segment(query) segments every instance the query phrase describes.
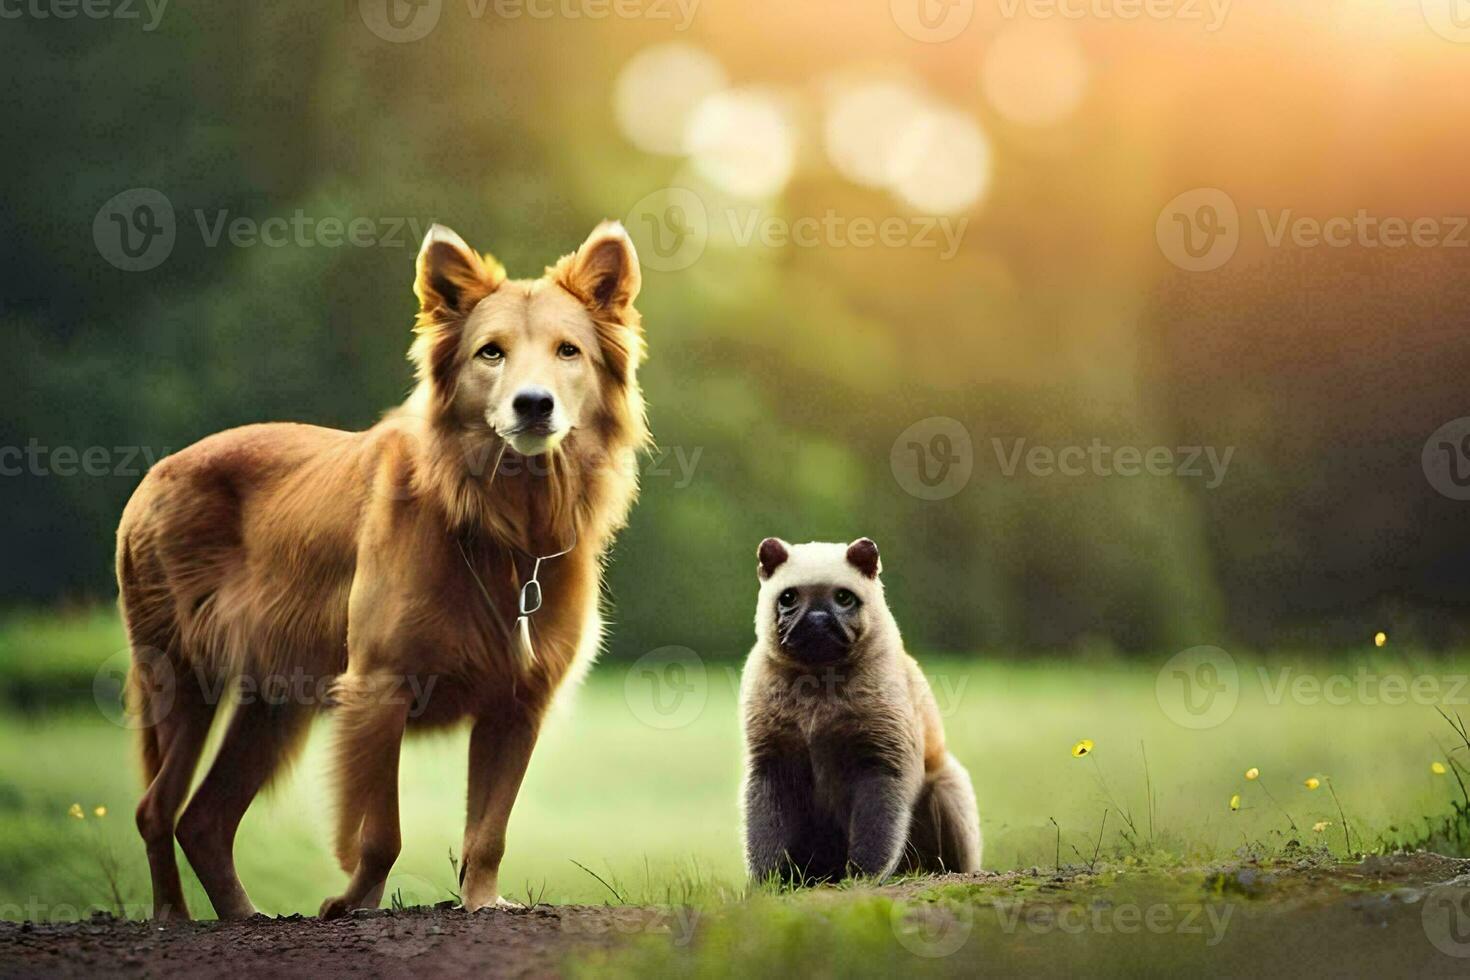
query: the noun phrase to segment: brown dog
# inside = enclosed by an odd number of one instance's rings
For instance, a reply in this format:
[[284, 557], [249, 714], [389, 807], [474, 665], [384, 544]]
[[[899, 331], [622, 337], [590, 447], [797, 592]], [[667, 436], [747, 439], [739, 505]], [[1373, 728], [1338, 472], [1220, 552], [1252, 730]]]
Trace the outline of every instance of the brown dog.
[[[233, 838], [248, 805], [298, 747], [321, 700], [307, 692], [330, 689], [336, 728], [337, 856], [351, 878], [345, 892], [321, 906], [324, 918], [377, 905], [400, 846], [397, 795], [400, 742], [406, 729], [472, 723], [461, 895], [470, 911], [496, 903], [507, 821], [548, 704], [561, 682], [589, 667], [600, 637], [600, 564], [637, 493], [635, 454], [648, 440], [636, 371], [645, 350], [634, 302], [641, 281], [636, 254], [622, 226], [607, 223], [535, 281], [508, 281], [501, 267], [443, 227], [432, 228], [418, 257], [415, 292], [421, 303], [411, 353], [419, 381], [408, 401], [366, 432], [351, 433], [297, 424], [252, 425], [211, 436], [155, 466], [129, 501], [118, 531], [117, 576], [133, 657], [129, 691], [138, 718], [148, 787], [136, 813], [151, 865], [155, 917], [188, 916], [174, 854], [175, 835], [220, 918], [246, 917], [255, 911], [233, 868]], [[237, 703], [213, 765], [180, 816], [225, 680], [239, 684]], [[521, 589], [537, 578], [545, 606], [519, 624]], [[291, 678], [288, 690], [263, 698], [269, 679]]]

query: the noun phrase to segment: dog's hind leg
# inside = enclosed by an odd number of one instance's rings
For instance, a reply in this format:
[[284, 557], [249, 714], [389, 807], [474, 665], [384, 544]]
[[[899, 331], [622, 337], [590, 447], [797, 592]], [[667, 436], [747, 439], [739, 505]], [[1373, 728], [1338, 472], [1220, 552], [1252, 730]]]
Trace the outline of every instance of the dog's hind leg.
[[338, 704], [336, 715], [335, 771], [337, 794], [337, 826], [336, 849], [339, 862], [352, 875], [344, 894], [325, 900], [319, 913], [323, 919], [338, 918], [357, 908], [376, 907], [381, 900], [384, 884], [401, 847], [398, 796], [399, 757], [410, 704], [403, 690], [403, 678], [371, 675], [348, 675], [340, 678], [333, 694]]
[[236, 873], [232, 850], [239, 824], [252, 801], [299, 746], [313, 714], [308, 706], [292, 703], [270, 704], [256, 696], [237, 705], [219, 750], [205, 778], [180, 819], [177, 834], [187, 858], [202, 883], [219, 919], [246, 918], [255, 911]]
[[146, 846], [152, 881], [154, 919], [190, 918], [181, 885], [175, 850], [175, 825], [217, 709], [195, 675], [176, 660], [151, 647], [135, 647], [129, 679], [129, 694], [140, 736], [147, 788], [136, 810], [136, 824]]

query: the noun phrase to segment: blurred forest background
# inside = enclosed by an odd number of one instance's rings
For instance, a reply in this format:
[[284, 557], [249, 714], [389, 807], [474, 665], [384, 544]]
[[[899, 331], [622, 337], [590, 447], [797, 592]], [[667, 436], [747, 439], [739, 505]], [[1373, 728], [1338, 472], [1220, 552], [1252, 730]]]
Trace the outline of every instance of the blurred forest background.
[[[1431, 647], [1463, 643], [1470, 610], [1470, 504], [1438, 493], [1420, 461], [1427, 439], [1467, 408], [1470, 232], [1441, 247], [1272, 244], [1257, 216], [1436, 218], [1470, 214], [1470, 47], [1434, 33], [1415, 5], [1337, 0], [1236, 4], [1216, 30], [1195, 20], [1007, 16], [1013, 4], [972, 3], [967, 27], [950, 39], [922, 38], [894, 0], [642, 3], [643, 16], [531, 16], [459, 0], [419, 0], [437, 24], [418, 40], [385, 40], [384, 0], [282, 4], [173, 0], [157, 20], [34, 15], [0, 21], [0, 49], [10, 70], [4, 109], [0, 319], [12, 382], [0, 388], [0, 447], [106, 447], [104, 471], [91, 476], [49, 454], [39, 467], [0, 458], [0, 595], [9, 607], [111, 602], [113, 529], [145, 461], [224, 427], [272, 419], [364, 428], [407, 393], [414, 231], [443, 221], [520, 276], [534, 276], [606, 216], [627, 221], [645, 261], [643, 309], [652, 355], [642, 375], [661, 456], [646, 461], [643, 496], [610, 566], [612, 657], [678, 643], [705, 654], [741, 653], [749, 639], [759, 538], [877, 539], [884, 551], [889, 591], [911, 645], [936, 651], [1142, 651], [1203, 644], [1359, 646], [1378, 628]], [[1048, 475], [1000, 465], [1019, 438], [1029, 445], [1233, 449], [1224, 477]], [[1172, 262], [1157, 225], [1171, 199], [1196, 187], [1221, 189], [1239, 209], [1239, 249], [1219, 268], [1192, 272]], [[905, 430], [935, 416], [957, 420], [974, 445], [970, 479], [942, 500], [909, 493], [899, 472]], [[110, 200], [137, 187], [161, 193], [176, 215], [173, 249], [155, 268], [128, 272], [104, 244]], [[211, 238], [220, 221], [290, 219], [301, 212], [309, 232], [277, 244]], [[670, 260], [659, 237], [693, 213], [648, 205], [694, 194], [699, 254]], [[745, 232], [831, 216], [828, 229], [801, 243]], [[857, 245], [857, 220], [902, 219], [903, 240]], [[369, 247], [341, 243], [328, 221], [370, 221]], [[930, 218], [959, 233], [953, 249], [916, 240]]]

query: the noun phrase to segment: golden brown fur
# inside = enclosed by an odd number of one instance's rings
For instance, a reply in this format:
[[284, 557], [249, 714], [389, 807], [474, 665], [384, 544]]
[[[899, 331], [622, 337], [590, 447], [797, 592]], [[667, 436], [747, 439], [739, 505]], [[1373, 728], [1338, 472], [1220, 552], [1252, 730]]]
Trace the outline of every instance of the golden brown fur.
[[[134, 661], [129, 690], [143, 724], [140, 740], [148, 788], [137, 811], [150, 856], [157, 917], [187, 916], [173, 855], [175, 834], [221, 918], [254, 911], [233, 871], [234, 834], [249, 802], [291, 756], [321, 705], [315, 694], [330, 688], [336, 740], [337, 855], [352, 878], [344, 894], [323, 904], [328, 917], [377, 902], [398, 849], [397, 750], [404, 730], [472, 723], [462, 895], [469, 909], [496, 903], [506, 821], [548, 703], [561, 683], [587, 666], [599, 640], [600, 565], [637, 492], [634, 455], [648, 441], [636, 372], [643, 355], [636, 256], [621, 226], [605, 224], [536, 281], [508, 281], [499, 266], [436, 225], [419, 256], [415, 288], [421, 304], [411, 354], [420, 381], [410, 398], [371, 429], [357, 434], [295, 424], [252, 425], [211, 436], [163, 461], [148, 474], [126, 507], [118, 532], [117, 575]], [[218, 681], [304, 677], [286, 699], [240, 698], [214, 764], [175, 825], [214, 714]], [[515, 641], [516, 598], [536, 556], [557, 552], [575, 540], [574, 551], [541, 566], [545, 605], [531, 620], [531, 656]], [[532, 383], [556, 398], [556, 411], [541, 430], [519, 429], [511, 399]]]

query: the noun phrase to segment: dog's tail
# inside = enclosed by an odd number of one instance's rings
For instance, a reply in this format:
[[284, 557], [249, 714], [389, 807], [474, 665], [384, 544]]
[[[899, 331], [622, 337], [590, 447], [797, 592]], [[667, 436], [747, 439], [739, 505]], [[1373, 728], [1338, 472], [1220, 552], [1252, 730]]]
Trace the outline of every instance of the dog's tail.
[[145, 787], [151, 784], [162, 766], [163, 751], [158, 732], [158, 723], [170, 707], [153, 696], [155, 692], [172, 692], [176, 672], [164, 651], [172, 641], [174, 632], [171, 618], [165, 612], [166, 604], [150, 602], [125, 534], [120, 532], [116, 557], [116, 571], [119, 588], [119, 609], [129, 641], [130, 659], [123, 694], [127, 723], [137, 731], [142, 773]]

